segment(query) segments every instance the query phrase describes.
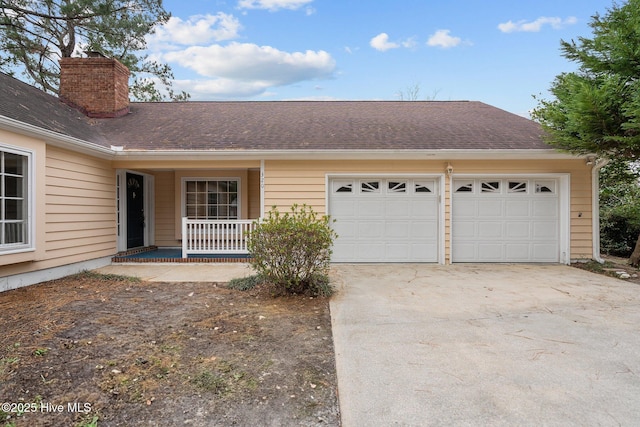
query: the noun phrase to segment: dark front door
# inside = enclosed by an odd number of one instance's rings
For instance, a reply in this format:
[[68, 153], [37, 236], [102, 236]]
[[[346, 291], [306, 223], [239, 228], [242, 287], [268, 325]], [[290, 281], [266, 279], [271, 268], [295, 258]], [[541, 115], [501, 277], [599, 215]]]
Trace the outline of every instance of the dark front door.
[[144, 229], [145, 225], [144, 208], [144, 177], [133, 173], [126, 173], [127, 191], [127, 249], [144, 246]]

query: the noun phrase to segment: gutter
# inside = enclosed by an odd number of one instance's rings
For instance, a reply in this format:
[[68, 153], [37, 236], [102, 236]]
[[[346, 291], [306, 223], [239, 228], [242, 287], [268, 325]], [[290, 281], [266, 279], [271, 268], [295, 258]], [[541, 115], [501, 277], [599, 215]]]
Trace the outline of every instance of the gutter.
[[592, 176], [592, 222], [593, 260], [601, 264], [605, 262], [601, 257], [600, 248], [600, 225], [599, 202], [599, 171], [611, 161], [608, 159], [598, 159], [594, 157], [588, 157], [588, 160], [593, 159]]
[[565, 154], [552, 149], [525, 149], [499, 150], [491, 149], [479, 150], [447, 149], [425, 150], [401, 149], [377, 149], [372, 151], [347, 149], [316, 149], [244, 150], [240, 149], [232, 150], [134, 150], [125, 149], [115, 153], [116, 159], [120, 158], [130, 160], [275, 160], [337, 160], [387, 160], [391, 159], [404, 160], [442, 160], [473, 159], [484, 160], [507, 159], [515, 160], [522, 159], [577, 159], [575, 155]]

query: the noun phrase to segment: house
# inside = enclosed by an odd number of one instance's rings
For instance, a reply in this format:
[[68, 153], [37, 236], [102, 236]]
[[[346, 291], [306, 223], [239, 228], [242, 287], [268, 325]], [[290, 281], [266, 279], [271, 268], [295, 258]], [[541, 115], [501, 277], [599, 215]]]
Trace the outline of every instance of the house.
[[241, 222], [250, 223], [274, 206], [282, 208], [304, 203], [332, 216], [339, 236], [334, 249], [334, 262], [521, 262], [566, 263], [579, 259], [599, 259], [597, 200], [598, 166], [593, 157], [568, 155], [550, 148], [541, 140], [542, 130], [535, 122], [479, 102], [388, 102], [384, 101], [128, 103], [128, 70], [114, 59], [93, 58], [65, 58], [61, 62], [60, 100], [6, 75], [0, 75], [0, 175], [1, 179], [0, 289], [9, 289], [108, 264], [116, 253], [145, 246], [180, 247], [185, 240], [183, 218], [224, 225], [235, 235]]

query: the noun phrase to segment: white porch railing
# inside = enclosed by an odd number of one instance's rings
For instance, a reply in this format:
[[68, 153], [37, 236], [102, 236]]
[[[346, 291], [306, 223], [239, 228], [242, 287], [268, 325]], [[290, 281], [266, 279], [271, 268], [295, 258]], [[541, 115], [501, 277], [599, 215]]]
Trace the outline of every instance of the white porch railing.
[[189, 219], [183, 216], [182, 221], [182, 258], [187, 258], [189, 254], [248, 254], [246, 235], [254, 229], [254, 220], [203, 220]]

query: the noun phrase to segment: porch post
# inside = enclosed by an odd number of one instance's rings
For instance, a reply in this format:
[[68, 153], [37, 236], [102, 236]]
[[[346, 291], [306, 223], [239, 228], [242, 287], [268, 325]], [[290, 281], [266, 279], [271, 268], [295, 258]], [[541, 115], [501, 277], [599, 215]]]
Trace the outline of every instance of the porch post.
[[260, 162], [260, 216], [261, 220], [263, 218], [265, 214], [264, 197], [264, 180], [265, 162], [263, 158]]
[[188, 257], [187, 252], [188, 234], [187, 236], [187, 217], [182, 217], [182, 258], [186, 258]]

